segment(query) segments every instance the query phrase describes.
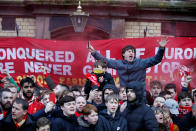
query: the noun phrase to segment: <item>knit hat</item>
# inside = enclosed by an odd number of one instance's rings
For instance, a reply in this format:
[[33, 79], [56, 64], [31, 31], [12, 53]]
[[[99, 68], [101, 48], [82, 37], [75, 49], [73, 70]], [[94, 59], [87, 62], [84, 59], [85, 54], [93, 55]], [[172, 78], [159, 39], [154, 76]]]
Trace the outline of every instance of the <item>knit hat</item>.
[[177, 102], [173, 99], [167, 99], [164, 104], [164, 106], [166, 106], [169, 110], [171, 114], [175, 114], [175, 115], [179, 114], [179, 109], [178, 111], [179, 106]]

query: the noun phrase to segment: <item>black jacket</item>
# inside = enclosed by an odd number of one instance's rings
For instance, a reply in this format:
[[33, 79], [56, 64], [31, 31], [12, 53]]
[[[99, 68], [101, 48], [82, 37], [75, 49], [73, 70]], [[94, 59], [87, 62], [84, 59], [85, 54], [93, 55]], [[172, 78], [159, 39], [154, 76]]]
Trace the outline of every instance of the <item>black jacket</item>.
[[12, 118], [12, 114], [10, 113], [6, 118], [1, 121], [1, 125], [0, 130], [3, 131], [36, 131], [36, 127], [35, 123], [32, 119], [30, 115], [27, 115], [27, 118], [24, 124], [19, 128], [17, 128]]
[[101, 131], [127, 131], [127, 122], [125, 118], [120, 115], [119, 111], [117, 111], [114, 118], [111, 115], [107, 114], [107, 110], [102, 110], [104, 111], [100, 112], [99, 121], [99, 127]]
[[182, 131], [187, 131], [192, 128], [195, 127], [196, 127], [196, 118], [192, 115], [192, 111], [187, 114], [182, 118], [181, 119], [179, 123], [178, 124], [179, 130]]
[[76, 131], [78, 126], [77, 124], [77, 120], [75, 115], [67, 117], [68, 116], [66, 116], [62, 113], [60, 116], [60, 117], [54, 119], [51, 126], [51, 131]]
[[127, 107], [123, 113], [122, 114], [127, 120], [127, 126], [129, 131], [159, 131], [159, 129], [157, 121], [155, 117], [154, 113], [150, 107], [146, 105], [143, 101], [143, 96], [144, 90], [142, 90], [144, 85], [140, 82], [131, 82], [130, 86], [129, 84], [127, 88], [128, 89], [133, 89], [136, 95], [136, 100], [132, 102], [127, 101]]

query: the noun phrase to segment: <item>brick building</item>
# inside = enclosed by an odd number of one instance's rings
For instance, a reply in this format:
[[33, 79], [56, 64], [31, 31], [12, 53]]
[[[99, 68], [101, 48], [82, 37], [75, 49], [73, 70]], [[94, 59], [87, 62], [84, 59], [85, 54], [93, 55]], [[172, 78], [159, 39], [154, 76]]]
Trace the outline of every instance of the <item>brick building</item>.
[[175, 36], [179, 37], [184, 36], [196, 36], [196, 2], [192, 1], [181, 1], [147, 0], [82, 0], [83, 11], [90, 13], [84, 32], [80, 33], [75, 33], [69, 15], [72, 12], [76, 11], [76, 9], [78, 2], [77, 0], [0, 0], [0, 37], [9, 37], [20, 36], [45, 39], [70, 40], [86, 40], [91, 39], [96, 40], [100, 39], [121, 38], [135, 38], [157, 36], [165, 35], [170, 36]]

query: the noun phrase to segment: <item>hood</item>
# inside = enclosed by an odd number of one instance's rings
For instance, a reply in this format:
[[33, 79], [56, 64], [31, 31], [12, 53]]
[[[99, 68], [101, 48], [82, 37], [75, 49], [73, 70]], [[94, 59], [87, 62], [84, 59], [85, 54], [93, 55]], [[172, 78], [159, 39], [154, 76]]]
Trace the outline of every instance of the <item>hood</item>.
[[118, 95], [118, 91], [116, 86], [111, 84], [107, 84], [103, 87], [102, 96], [102, 100], [104, 104], [105, 102], [104, 97], [104, 93], [106, 89], [112, 89], [116, 95], [117, 93]]
[[[136, 96], [136, 100], [134, 102], [136, 104], [141, 104], [143, 101], [144, 96], [144, 92], [145, 82], [144, 84], [141, 82], [134, 81], [134, 82], [129, 83], [127, 87], [127, 89], [131, 89], [135, 92]], [[128, 103], [133, 103], [133, 102], [129, 102], [128, 100]]]
[[82, 115], [78, 117], [77, 120], [78, 124], [83, 127], [90, 127], [90, 125], [85, 119], [84, 121], [84, 116]]

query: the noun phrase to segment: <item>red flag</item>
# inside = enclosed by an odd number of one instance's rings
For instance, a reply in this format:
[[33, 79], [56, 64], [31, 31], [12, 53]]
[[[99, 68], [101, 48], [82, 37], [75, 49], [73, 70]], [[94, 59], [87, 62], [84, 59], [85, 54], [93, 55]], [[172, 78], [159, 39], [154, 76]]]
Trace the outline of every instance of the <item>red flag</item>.
[[97, 81], [97, 76], [96, 78], [95, 74], [86, 73], [88, 74], [86, 76], [95, 86], [96, 84], [99, 88], [100, 85]]

